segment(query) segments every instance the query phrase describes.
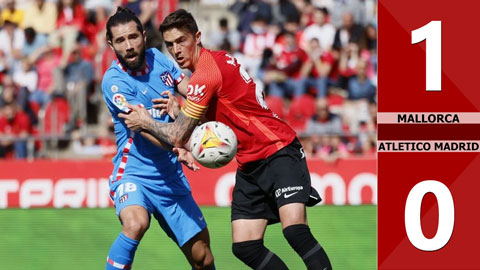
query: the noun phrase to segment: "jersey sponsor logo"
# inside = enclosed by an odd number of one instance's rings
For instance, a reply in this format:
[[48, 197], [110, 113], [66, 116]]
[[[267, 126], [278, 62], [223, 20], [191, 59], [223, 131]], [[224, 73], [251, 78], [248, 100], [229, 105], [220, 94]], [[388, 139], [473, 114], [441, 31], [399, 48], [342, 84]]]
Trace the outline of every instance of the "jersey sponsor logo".
[[113, 103], [121, 110], [126, 110], [127, 108], [127, 101], [125, 97], [121, 94], [114, 94], [112, 98]]
[[194, 102], [198, 102], [197, 103], [201, 101], [201, 98], [199, 97], [192, 96], [188, 96], [187, 99]]
[[160, 76], [160, 77], [162, 81], [165, 85], [170, 87], [174, 85], [174, 81], [172, 76], [171, 75], [168, 71], [163, 72]]
[[[284, 197], [287, 198], [294, 195], [295, 194], [302, 190], [303, 190], [303, 186], [287, 186], [289, 187], [280, 188], [275, 191], [275, 197], [277, 198], [284, 194]], [[292, 192], [294, 193], [286, 194], [286, 193], [288, 192]]]
[[160, 110], [153, 108], [147, 110], [152, 117], [153, 118], [159, 118], [161, 117]]
[[204, 91], [206, 87], [205, 85], [198, 86], [200, 85], [196, 84], [195, 86], [191, 85], [188, 85], [188, 89], [187, 94], [189, 97], [192, 96], [194, 97], [197, 96], [203, 97], [205, 93], [204, 92]]
[[114, 93], [116, 93], [118, 90], [118, 86], [116, 85], [112, 85], [111, 87], [111, 91]]

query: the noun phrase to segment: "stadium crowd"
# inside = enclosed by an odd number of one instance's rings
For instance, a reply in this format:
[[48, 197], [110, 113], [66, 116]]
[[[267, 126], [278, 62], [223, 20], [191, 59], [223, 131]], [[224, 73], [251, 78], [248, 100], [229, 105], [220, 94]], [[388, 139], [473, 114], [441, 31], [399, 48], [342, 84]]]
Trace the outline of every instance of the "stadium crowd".
[[[258, 101], [294, 127], [302, 141], [306, 155], [330, 161], [348, 157], [374, 155], [376, 148], [376, 79], [377, 73], [376, 0], [231, 0], [226, 8], [231, 15], [219, 19], [218, 24], [204, 33], [202, 40], [206, 49], [225, 50], [235, 56], [258, 85], [257, 94]], [[105, 112], [99, 87], [103, 75], [116, 55], [107, 45], [105, 35], [106, 20], [116, 6], [126, 6], [137, 13], [147, 32], [147, 46], [162, 49], [162, 40], [157, 31], [167, 4], [171, 10], [185, 2], [154, 0], [5, 0], [0, 7], [0, 158], [14, 159], [52, 157], [49, 153], [68, 152], [68, 157], [112, 157], [115, 153], [115, 138], [111, 121]], [[201, 4], [216, 3], [220, 1], [204, 0]]]

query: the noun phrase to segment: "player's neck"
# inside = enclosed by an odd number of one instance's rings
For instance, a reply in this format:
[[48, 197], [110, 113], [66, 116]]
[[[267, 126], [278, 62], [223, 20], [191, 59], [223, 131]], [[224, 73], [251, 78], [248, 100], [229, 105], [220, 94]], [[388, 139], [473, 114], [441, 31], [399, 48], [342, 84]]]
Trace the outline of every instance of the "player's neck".
[[141, 71], [146, 69], [146, 60], [144, 60], [144, 61], [140, 67], [136, 70], [134, 71]]

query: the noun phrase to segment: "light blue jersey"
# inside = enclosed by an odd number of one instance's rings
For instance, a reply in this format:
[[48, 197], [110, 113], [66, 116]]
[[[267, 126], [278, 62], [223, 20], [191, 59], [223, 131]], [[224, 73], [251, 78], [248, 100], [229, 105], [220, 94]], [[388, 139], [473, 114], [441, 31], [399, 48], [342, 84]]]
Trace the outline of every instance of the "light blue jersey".
[[115, 203], [116, 212], [118, 216], [122, 209], [130, 205], [140, 205], [147, 209], [149, 214], [153, 214], [167, 234], [181, 246], [207, 226], [198, 206], [193, 199], [190, 188], [181, 166], [173, 152], [165, 150], [155, 145], [138, 133], [130, 131], [118, 114], [129, 110], [126, 104], [141, 105], [146, 108], [154, 119], [161, 122], [172, 122], [167, 114], [160, 116], [160, 110], [152, 108], [152, 99], [161, 97], [161, 93], [166, 90], [173, 93], [175, 85], [181, 82], [184, 76], [182, 72], [162, 53], [156, 49], [148, 49], [145, 56], [147, 64], [145, 70], [132, 72], [121, 66], [118, 61], [114, 61], [105, 74], [102, 83], [102, 90], [105, 102], [112, 116], [116, 135], [117, 153], [113, 159], [114, 169], [110, 178], [110, 194]]
[[174, 93], [174, 85], [183, 79], [183, 74], [164, 54], [155, 49], [148, 49], [146, 53], [147, 70], [133, 74], [121, 66], [118, 61], [114, 61], [109, 69], [105, 73], [102, 84], [103, 96], [113, 118], [118, 154], [113, 158], [114, 170], [112, 174], [113, 180], [117, 180], [127, 176], [131, 179], [144, 179], [164, 181], [172, 179], [184, 178], [183, 172], [175, 154], [158, 147], [139, 134], [131, 133], [122, 120], [117, 115], [121, 112], [127, 112], [126, 102], [136, 105], [142, 104], [156, 121], [167, 122], [172, 121], [168, 115], [160, 116], [159, 110], [152, 108], [152, 99], [160, 97], [160, 93], [166, 90]]

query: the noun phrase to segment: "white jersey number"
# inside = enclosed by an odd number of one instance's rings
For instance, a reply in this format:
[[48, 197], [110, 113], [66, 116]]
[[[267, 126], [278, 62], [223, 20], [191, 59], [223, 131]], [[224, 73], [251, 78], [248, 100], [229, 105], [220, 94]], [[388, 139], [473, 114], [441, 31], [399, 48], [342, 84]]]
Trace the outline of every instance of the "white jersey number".
[[137, 190], [137, 188], [136, 184], [129, 182], [127, 182], [124, 184], [119, 185], [115, 194], [117, 196], [122, 196], [124, 193], [133, 192]]
[[[256, 95], [256, 99], [259, 104], [263, 109], [267, 110], [269, 109], [267, 104], [265, 100], [265, 95], [263, 89], [257, 85], [256, 84], [255, 95]], [[240, 75], [245, 82], [247, 84], [253, 81], [253, 80], [246, 70], [240, 65], [239, 66], [239, 71]], [[233, 56], [229, 54], [225, 54], [226, 57], [228, 57], [227, 64], [229, 64], [233, 66], [237, 66], [238, 64], [236, 60]]]
[[420, 28], [416, 29], [411, 32], [411, 43], [415, 44], [426, 40], [426, 91], [441, 91], [441, 57], [442, 59], [441, 50], [441, 21], [431, 21], [425, 25]]

